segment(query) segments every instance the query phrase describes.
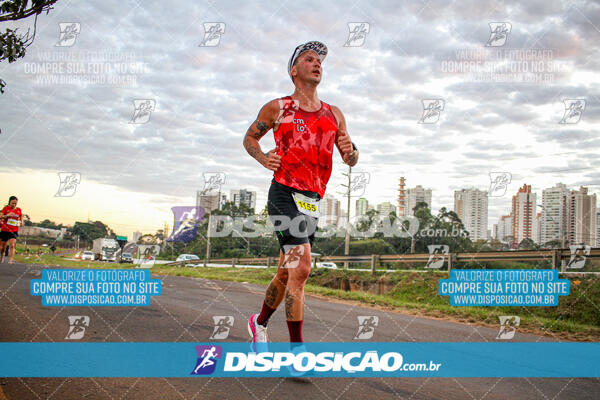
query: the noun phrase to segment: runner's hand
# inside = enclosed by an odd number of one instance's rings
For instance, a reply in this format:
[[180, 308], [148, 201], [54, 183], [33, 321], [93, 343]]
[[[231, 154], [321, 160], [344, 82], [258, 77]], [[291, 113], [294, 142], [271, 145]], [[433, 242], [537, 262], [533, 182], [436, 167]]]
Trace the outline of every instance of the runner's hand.
[[337, 143], [338, 147], [344, 156], [343, 155], [344, 159], [346, 155], [350, 154], [353, 150], [352, 142], [351, 142], [350, 138], [345, 130], [340, 130], [337, 139]]
[[265, 154], [266, 158], [263, 164], [266, 168], [273, 171], [277, 171], [281, 164], [281, 157], [276, 153], [276, 149], [274, 149]]

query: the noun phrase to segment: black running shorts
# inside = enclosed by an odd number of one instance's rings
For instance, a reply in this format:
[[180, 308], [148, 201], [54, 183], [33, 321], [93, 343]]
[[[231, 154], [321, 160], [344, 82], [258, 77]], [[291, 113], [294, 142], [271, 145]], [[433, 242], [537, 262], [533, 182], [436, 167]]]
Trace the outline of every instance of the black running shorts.
[[6, 242], [11, 239], [17, 239], [19, 233], [15, 232], [1, 231], [0, 234], [0, 241], [2, 241]]
[[[268, 211], [270, 219], [274, 226], [276, 235], [281, 249], [284, 253], [292, 246], [308, 243], [312, 246], [317, 227], [318, 219], [300, 212], [292, 196], [293, 192], [300, 193], [308, 197], [320, 200], [320, 196], [317, 192], [303, 191], [299, 190], [280, 184], [273, 179], [268, 194]], [[282, 224], [279, 216], [285, 216], [287, 220], [291, 222], [290, 224]]]

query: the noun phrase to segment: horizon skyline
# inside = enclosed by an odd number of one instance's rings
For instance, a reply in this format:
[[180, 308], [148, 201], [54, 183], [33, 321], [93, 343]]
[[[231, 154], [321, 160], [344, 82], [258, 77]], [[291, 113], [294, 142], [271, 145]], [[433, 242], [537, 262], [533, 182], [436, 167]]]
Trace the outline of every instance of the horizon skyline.
[[[136, 225], [115, 223], [112, 219], [94, 217], [95, 213], [89, 211], [85, 218], [81, 217], [68, 220], [73, 222], [65, 222], [64, 220], [54, 219], [51, 218], [52, 214], [46, 214], [46, 217], [40, 216], [37, 221], [27, 212], [21, 207], [22, 203], [22, 199], [17, 195], [19, 199], [18, 207], [22, 208], [23, 213], [30, 216], [32, 222], [37, 223], [47, 219], [59, 225], [73, 226], [75, 222], [88, 222], [101, 221], [113, 230], [117, 234], [122, 234], [127, 231], [125, 236], [131, 237], [134, 232], [142, 232], [143, 235], [156, 233], [158, 230], [163, 229], [164, 224], [168, 225], [171, 231], [173, 227], [173, 215], [171, 214], [169, 219], [165, 220], [152, 229], [149, 225], [145, 228], [141, 228], [142, 225]], [[501, 214], [496, 218], [488, 217], [487, 230], [493, 231], [493, 227], [502, 216], [506, 216], [511, 214], [510, 204], [513, 194], [516, 194], [523, 185], [531, 185], [531, 189], [532, 193], [538, 193], [533, 184], [524, 183], [518, 186], [514, 192], [510, 192], [510, 187], [508, 187], [504, 195], [496, 198], [502, 198], [506, 197], [508, 201], [508, 206], [505, 214]], [[356, 200], [362, 198], [366, 198], [369, 206], [373, 206], [375, 210], [379, 204], [390, 203], [397, 209], [397, 204], [390, 201], [372, 202], [365, 196], [355, 196], [351, 201], [351, 206], [354, 212], [350, 216], [356, 216]], [[430, 211], [434, 216], [442, 207], [446, 207], [446, 209], [454, 211], [454, 203], [450, 206], [442, 205], [436, 209], [432, 206]], [[553, 186], [536, 189], [539, 191], [539, 203], [541, 204], [543, 190], [555, 187], [558, 184], [564, 184], [564, 182], [556, 182]], [[340, 204], [340, 210], [345, 213], [345, 199], [340, 199], [333, 195], [325, 194], [335, 198]], [[455, 190], [470, 189], [476, 189], [490, 193], [488, 190], [479, 189], [475, 187], [466, 187]], [[258, 202], [255, 210], [255, 214], [261, 211], [266, 203], [259, 207]], [[588, 194], [600, 196], [600, 192], [591, 191], [588, 186]], [[575, 187], [565, 184], [568, 190], [577, 190], [581, 187]], [[195, 200], [189, 204], [180, 204], [174, 205], [171, 207], [186, 205], [190, 206], [195, 204]], [[227, 194], [234, 190], [246, 189], [245, 188], [235, 188], [227, 189]], [[432, 205], [434, 202], [434, 192], [432, 189]], [[0, 173], [0, 181], [2, 178], [2, 173]], [[422, 185], [424, 189], [430, 189]], [[9, 194], [4, 196], [8, 199]], [[488, 205], [490, 198], [488, 194]], [[413, 187], [408, 187], [405, 189], [410, 189]], [[228, 197], [227, 202], [231, 201]], [[172, 211], [169, 207], [168, 212]], [[61, 197], [64, 198], [71, 198], [69, 197]]]

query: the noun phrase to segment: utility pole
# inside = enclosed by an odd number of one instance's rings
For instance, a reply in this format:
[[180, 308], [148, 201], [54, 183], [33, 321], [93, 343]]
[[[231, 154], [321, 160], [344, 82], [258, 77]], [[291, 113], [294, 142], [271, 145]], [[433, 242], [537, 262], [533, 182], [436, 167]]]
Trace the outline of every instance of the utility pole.
[[[351, 197], [350, 192], [351, 194], [351, 173], [352, 167], [348, 165], [348, 173], [342, 175], [347, 176], [347, 185], [341, 185], [346, 187], [347, 204], [346, 223], [345, 242], [344, 255], [349, 257], [350, 235], [350, 217]], [[349, 269], [349, 262], [345, 261], [344, 264], [344, 269]]]
[[207, 233], [206, 238], [207, 236], [207, 242], [205, 258], [204, 264], [205, 268], [210, 259], [211, 246], [210, 239], [211, 219], [211, 213], [209, 213], [209, 219], [207, 229]]
[[169, 226], [166, 221], [164, 221], [163, 226], [163, 236], [161, 246], [161, 252], [165, 252], [166, 251], [167, 241], [166, 241], [169, 236]]

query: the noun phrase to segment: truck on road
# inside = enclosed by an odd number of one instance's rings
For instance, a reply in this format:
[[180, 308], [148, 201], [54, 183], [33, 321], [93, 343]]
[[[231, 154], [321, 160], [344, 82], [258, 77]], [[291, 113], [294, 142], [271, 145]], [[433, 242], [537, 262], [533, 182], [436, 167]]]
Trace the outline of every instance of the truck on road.
[[92, 241], [93, 242], [92, 250], [94, 254], [94, 259], [102, 261], [116, 261], [117, 251], [118, 253], [119, 247], [118, 243], [115, 239], [107, 238], [99, 238]]

